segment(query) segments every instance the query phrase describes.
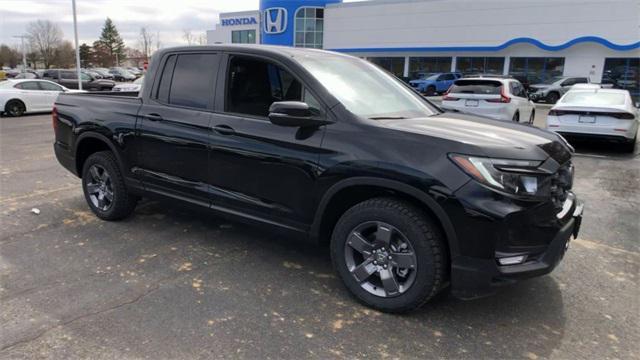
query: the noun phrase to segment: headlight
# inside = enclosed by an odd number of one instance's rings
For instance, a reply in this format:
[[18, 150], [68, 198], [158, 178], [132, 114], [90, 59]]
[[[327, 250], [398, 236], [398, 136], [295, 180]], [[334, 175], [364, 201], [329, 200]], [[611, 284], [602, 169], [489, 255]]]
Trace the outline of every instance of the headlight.
[[456, 154], [450, 154], [450, 159], [462, 169], [466, 173], [473, 178], [483, 184], [501, 191], [516, 195], [541, 197], [550, 195], [549, 186], [549, 174], [538, 169], [540, 161], [502, 159], [497, 159]]

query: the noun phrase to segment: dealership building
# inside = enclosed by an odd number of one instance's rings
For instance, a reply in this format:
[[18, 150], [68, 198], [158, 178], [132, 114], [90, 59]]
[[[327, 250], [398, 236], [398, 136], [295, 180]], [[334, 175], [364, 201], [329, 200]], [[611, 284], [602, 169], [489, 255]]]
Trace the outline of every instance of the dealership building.
[[207, 32], [208, 43], [253, 43], [318, 48], [346, 53], [365, 58], [401, 77], [414, 78], [430, 73], [456, 71], [465, 74], [494, 74], [526, 76], [533, 84], [555, 76], [588, 76], [592, 82], [612, 84], [616, 87], [626, 88], [636, 95], [640, 89], [640, 0], [564, 0], [510, 1], [480, 0], [376, 0], [344, 3], [340, 0], [261, 0], [259, 10], [220, 14], [220, 20], [213, 30]]

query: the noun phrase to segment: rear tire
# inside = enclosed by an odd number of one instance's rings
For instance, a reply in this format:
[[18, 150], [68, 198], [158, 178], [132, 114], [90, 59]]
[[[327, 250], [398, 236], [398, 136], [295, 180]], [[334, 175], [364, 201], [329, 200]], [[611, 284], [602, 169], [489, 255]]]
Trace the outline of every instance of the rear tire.
[[396, 198], [382, 197], [368, 200], [358, 204], [346, 211], [339, 220], [334, 229], [331, 241], [331, 254], [333, 265], [345, 285], [358, 300], [366, 305], [385, 312], [400, 313], [413, 310], [421, 306], [434, 297], [442, 289], [446, 273], [446, 263], [444, 239], [438, 228], [426, 214], [408, 202]]
[[113, 153], [109, 151], [101, 151], [93, 154], [88, 157], [83, 166], [82, 177], [82, 183], [85, 199], [90, 208], [95, 215], [101, 219], [110, 221], [123, 219], [129, 216], [135, 208], [137, 203], [137, 198], [128, 193], [119, 167], [116, 159]]
[[622, 145], [622, 150], [625, 152], [629, 153], [633, 153], [635, 150], [636, 143], [637, 139], [637, 135], [634, 139]]
[[517, 112], [513, 115], [512, 120], [514, 122], [519, 123], [519, 113]]
[[534, 124], [535, 116], [535, 110], [532, 110], [531, 115], [530, 115], [528, 123], [532, 125]]
[[11, 100], [5, 104], [5, 113], [10, 116], [13, 117], [18, 117], [23, 115], [26, 111], [26, 107], [24, 103], [22, 101], [18, 100]]

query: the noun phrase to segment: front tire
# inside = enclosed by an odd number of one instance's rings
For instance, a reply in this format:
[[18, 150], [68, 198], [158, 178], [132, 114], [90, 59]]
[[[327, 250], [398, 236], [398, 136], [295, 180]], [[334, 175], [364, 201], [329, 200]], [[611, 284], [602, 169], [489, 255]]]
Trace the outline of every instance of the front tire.
[[7, 115], [14, 117], [18, 117], [23, 115], [26, 111], [26, 107], [24, 103], [22, 101], [18, 100], [10, 100], [5, 106], [5, 111]]
[[331, 241], [331, 254], [334, 267], [347, 288], [361, 302], [369, 306], [385, 312], [401, 313], [413, 310], [423, 305], [437, 294], [442, 289], [446, 272], [446, 263], [444, 239], [436, 225], [420, 209], [405, 201], [394, 198], [382, 197], [365, 201], [346, 211], [339, 220], [334, 229]]
[[637, 139], [637, 135], [634, 139], [622, 145], [622, 150], [625, 152], [629, 153], [633, 153], [635, 150], [636, 143]]
[[528, 123], [532, 125], [534, 124], [535, 116], [535, 110], [532, 110], [531, 114], [530, 115]]
[[433, 86], [428, 86], [425, 92], [426, 96], [435, 96], [436, 94], [436, 88]]
[[101, 219], [110, 221], [123, 219], [129, 216], [135, 208], [137, 202], [137, 198], [128, 193], [124, 182], [124, 178], [121, 173], [114, 155], [109, 151], [101, 151], [93, 154], [88, 157], [83, 166], [82, 177], [82, 182], [84, 194], [87, 203], [94, 214]]
[[556, 92], [550, 92], [546, 97], [546, 102], [551, 104], [555, 104], [559, 99], [560, 97], [558, 93]]
[[518, 123], [519, 123], [519, 113], [517, 112], [513, 114], [512, 121]]

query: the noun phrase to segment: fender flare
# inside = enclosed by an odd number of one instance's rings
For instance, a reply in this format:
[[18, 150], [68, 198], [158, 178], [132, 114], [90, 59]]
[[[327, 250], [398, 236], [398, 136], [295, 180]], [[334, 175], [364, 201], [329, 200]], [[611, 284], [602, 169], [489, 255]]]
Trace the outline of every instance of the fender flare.
[[78, 173], [81, 177], [82, 169], [78, 169], [78, 163], [77, 165], [78, 158], [77, 153], [79, 146], [84, 140], [89, 139], [96, 139], [101, 141], [105, 143], [110, 149], [114, 154], [120, 166], [124, 165], [123, 164], [121, 154], [111, 140], [106, 136], [100, 133], [93, 131], [85, 131], [80, 134], [76, 140], [73, 152], [75, 160]]
[[318, 239], [320, 232], [320, 228], [324, 214], [329, 203], [338, 192], [349, 187], [367, 185], [385, 188], [405, 194], [414, 198], [426, 206], [436, 217], [444, 231], [449, 248], [451, 258], [460, 253], [457, 236], [453, 225], [449, 217], [442, 207], [431, 197], [422, 191], [410, 185], [394, 180], [372, 177], [355, 177], [340, 181], [333, 185], [326, 191], [321, 200], [316, 211], [310, 232], [313, 238]]

